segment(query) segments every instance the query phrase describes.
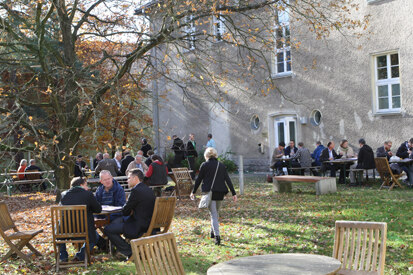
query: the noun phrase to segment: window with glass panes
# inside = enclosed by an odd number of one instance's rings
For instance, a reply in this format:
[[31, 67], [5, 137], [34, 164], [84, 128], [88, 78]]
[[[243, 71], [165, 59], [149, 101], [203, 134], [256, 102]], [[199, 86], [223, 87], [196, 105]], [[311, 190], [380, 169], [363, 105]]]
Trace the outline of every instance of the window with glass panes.
[[395, 111], [399, 111], [401, 107], [401, 98], [400, 81], [399, 77], [400, 73], [399, 66], [399, 57], [398, 53], [389, 53], [391, 54], [380, 55], [375, 57], [375, 82], [376, 98], [376, 108], [378, 112]]
[[286, 7], [284, 10], [277, 10], [276, 35], [276, 53], [274, 70], [274, 74], [277, 75], [287, 74], [291, 73], [291, 55], [290, 32], [290, 26], [288, 10]]
[[213, 27], [215, 39], [217, 41], [222, 41], [223, 39], [224, 34], [226, 30], [225, 23], [224, 25], [225, 19], [222, 15], [218, 13], [216, 16], [213, 16]]
[[185, 23], [187, 24], [184, 29], [185, 33], [185, 41], [187, 41], [187, 45], [186, 49], [188, 50], [192, 50], [195, 49], [195, 34], [196, 30], [195, 25], [193, 21], [193, 15], [189, 15], [185, 17]]

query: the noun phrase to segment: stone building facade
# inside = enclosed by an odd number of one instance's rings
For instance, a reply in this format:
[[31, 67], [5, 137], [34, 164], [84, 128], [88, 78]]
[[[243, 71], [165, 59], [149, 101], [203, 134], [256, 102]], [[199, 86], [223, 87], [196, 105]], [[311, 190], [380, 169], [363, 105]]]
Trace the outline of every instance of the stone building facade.
[[[247, 170], [267, 170], [273, 150], [280, 141], [303, 141], [306, 147], [313, 150], [318, 139], [324, 144], [333, 139], [337, 144], [343, 138], [348, 139], [351, 147], [358, 151], [358, 140], [363, 137], [372, 148], [377, 148], [386, 140], [393, 141], [393, 151], [404, 141], [413, 136], [413, 21], [410, 17], [413, 13], [413, 1], [407, 0], [358, 0], [359, 9], [351, 14], [357, 18], [370, 14], [370, 23], [365, 35], [357, 39], [334, 32], [326, 39], [318, 40], [301, 25], [290, 22], [291, 36], [302, 43], [298, 49], [281, 45], [273, 54], [272, 76], [278, 92], [272, 91], [263, 94], [259, 92], [261, 88], [250, 83], [240, 83], [250, 91], [257, 90], [255, 94], [246, 94], [236, 88], [231, 91], [232, 99], [219, 104], [200, 99], [196, 94], [185, 94], [179, 89], [165, 81], [159, 80], [157, 84], [159, 91], [168, 91], [168, 96], [159, 100], [159, 121], [161, 136], [161, 152], [168, 152], [172, 142], [168, 137], [175, 134], [187, 140], [189, 133], [195, 133], [199, 150], [207, 141], [207, 133], [212, 134], [220, 153], [230, 151], [236, 155], [243, 155]], [[280, 21], [288, 22], [288, 18], [278, 17]], [[277, 59], [275, 52], [286, 57]]]

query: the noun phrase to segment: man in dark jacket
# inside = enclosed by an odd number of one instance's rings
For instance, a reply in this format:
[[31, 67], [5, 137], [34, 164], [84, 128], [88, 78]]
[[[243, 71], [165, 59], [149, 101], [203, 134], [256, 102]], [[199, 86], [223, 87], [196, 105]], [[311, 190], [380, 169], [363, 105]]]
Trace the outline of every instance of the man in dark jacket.
[[408, 158], [409, 158], [412, 153], [413, 143], [413, 138], [409, 139], [411, 140], [405, 142], [401, 144], [397, 151], [396, 156], [397, 156], [403, 159]]
[[[36, 160], [34, 159], [30, 159], [29, 164], [30, 165], [25, 168], [25, 172], [33, 172], [42, 171], [42, 169], [36, 165]], [[24, 176], [28, 179], [42, 179], [42, 175], [41, 173], [37, 174], [27, 174]], [[47, 186], [46, 182], [42, 182], [41, 185], [41, 189], [44, 190], [48, 187]]]
[[184, 143], [183, 142], [178, 136], [175, 135], [171, 138], [173, 138], [173, 144], [171, 148], [174, 152], [175, 156], [174, 157], [174, 161], [173, 166], [174, 168], [179, 167], [181, 167], [181, 164], [184, 159], [185, 155]]
[[198, 156], [198, 154], [196, 150], [196, 146], [195, 137], [193, 133], [192, 132], [189, 136], [189, 140], [188, 140], [186, 148], [187, 156], [189, 167], [190, 170], [192, 170], [191, 174], [191, 178], [194, 179], [195, 179], [195, 160]]
[[295, 147], [295, 143], [292, 139], [289, 143], [289, 146], [284, 149], [284, 155], [288, 157], [292, 157], [297, 151], [298, 149], [299, 148]]
[[[94, 220], [93, 213], [99, 213], [102, 211], [102, 207], [96, 199], [91, 192], [87, 191], [88, 189], [87, 183], [85, 178], [76, 177], [71, 180], [71, 189], [68, 190], [62, 193], [62, 197], [60, 203], [62, 205], [87, 205], [87, 221], [89, 240], [89, 245], [91, 250], [92, 250], [97, 241], [97, 233], [94, 224]], [[68, 261], [68, 255], [65, 244], [60, 244], [60, 261]], [[85, 249], [86, 245], [83, 245], [79, 252], [75, 256], [76, 260], [83, 261], [85, 256]]]
[[124, 157], [121, 162], [121, 166], [120, 173], [126, 175], [126, 170], [127, 168], [130, 163], [131, 162], [135, 160], [136, 159], [132, 156], [131, 155], [129, 150], [126, 150], [124, 153]]
[[132, 239], [140, 237], [148, 228], [152, 217], [155, 201], [155, 197], [153, 191], [143, 183], [143, 172], [139, 169], [132, 169], [128, 176], [128, 184], [131, 189], [131, 193], [124, 207], [122, 212], [124, 216], [122, 222], [112, 223], [104, 228], [104, 232], [105, 234], [117, 248], [120, 253], [129, 258], [132, 254], [131, 247], [121, 236], [122, 233], [127, 238]]
[[[367, 169], [365, 170], [371, 169], [375, 169], [374, 154], [374, 153], [371, 147], [367, 145], [365, 140], [363, 138], [359, 140], [360, 151], [359, 149], [359, 151], [357, 163], [356, 165], [353, 165], [349, 168], [363, 169]], [[355, 173], [352, 171], [350, 171], [350, 180], [351, 184], [355, 184]]]
[[140, 150], [143, 152], [143, 155], [146, 159], [148, 156], [147, 152], [152, 149], [151, 145], [147, 142], [146, 138], [142, 138], [141, 143], [142, 145]]
[[337, 168], [335, 164], [331, 163], [323, 163], [326, 161], [333, 160], [341, 158], [342, 155], [337, 155], [337, 154], [334, 149], [335, 145], [334, 141], [330, 141], [329, 143], [328, 141], [327, 147], [322, 152], [320, 156], [320, 161], [322, 164], [322, 171], [330, 170], [330, 177], [336, 177], [336, 172]]
[[85, 177], [84, 170], [86, 167], [86, 163], [83, 159], [82, 155], [78, 155], [75, 162], [74, 172], [74, 176], [77, 177]]

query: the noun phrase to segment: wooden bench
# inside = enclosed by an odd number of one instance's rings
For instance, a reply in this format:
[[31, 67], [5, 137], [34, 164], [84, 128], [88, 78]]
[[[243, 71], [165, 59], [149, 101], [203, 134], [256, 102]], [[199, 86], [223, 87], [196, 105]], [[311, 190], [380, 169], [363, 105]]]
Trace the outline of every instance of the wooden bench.
[[309, 176], [290, 175], [286, 176], [273, 176], [273, 191], [282, 193], [287, 192], [291, 192], [292, 188], [292, 182], [298, 182], [315, 183], [316, 195], [320, 195], [329, 193], [333, 193], [337, 192], [336, 182], [336, 178], [327, 177]]

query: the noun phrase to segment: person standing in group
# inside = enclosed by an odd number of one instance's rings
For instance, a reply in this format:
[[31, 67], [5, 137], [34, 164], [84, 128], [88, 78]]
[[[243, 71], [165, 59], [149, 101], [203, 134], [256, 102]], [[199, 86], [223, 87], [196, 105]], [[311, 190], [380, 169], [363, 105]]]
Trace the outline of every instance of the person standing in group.
[[198, 156], [198, 154], [196, 148], [195, 136], [192, 132], [189, 136], [189, 139], [187, 143], [186, 150], [189, 167], [190, 170], [192, 170], [191, 174], [191, 178], [194, 179], [195, 179], [195, 160]]
[[141, 149], [140, 149], [143, 153], [143, 155], [146, 159], [148, 156], [147, 152], [152, 149], [151, 145], [148, 143], [146, 138], [142, 138], [141, 142], [142, 144]]
[[190, 196], [194, 201], [196, 192], [202, 181], [202, 192], [205, 193], [212, 191], [212, 195], [211, 202], [209, 206], [209, 210], [211, 218], [211, 230], [210, 234], [211, 238], [215, 238], [215, 245], [221, 245], [221, 236], [219, 230], [219, 210], [225, 196], [228, 192], [228, 188], [230, 189], [233, 197], [233, 201], [236, 202], [237, 198], [236, 193], [225, 166], [217, 160], [218, 156], [217, 151], [213, 148], [207, 148], [204, 153], [204, 157], [207, 162], [202, 163], [198, 177], [195, 182], [194, 188]]
[[175, 156], [174, 155], [174, 160], [173, 167], [175, 168], [183, 166], [181, 164], [185, 157], [185, 148], [184, 143], [177, 135], [173, 135], [172, 137], [173, 141], [173, 144], [171, 148], [174, 152]]
[[216, 148], [216, 144], [215, 142], [212, 138], [212, 134], [208, 134], [207, 138], [208, 140], [207, 144], [206, 144], [205, 148], [212, 147], [210, 148], [218, 149]]

